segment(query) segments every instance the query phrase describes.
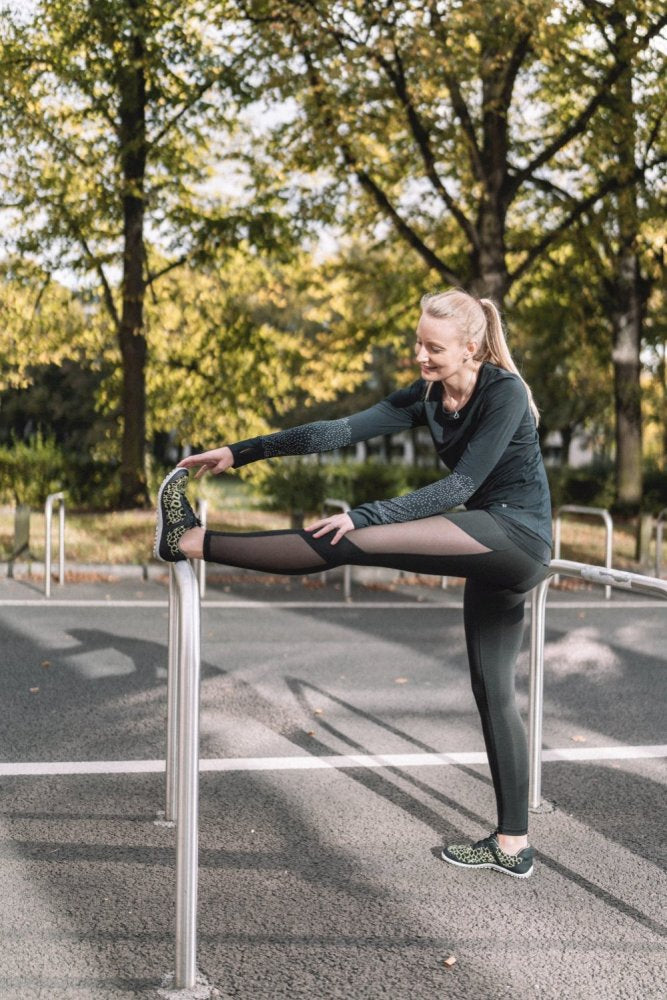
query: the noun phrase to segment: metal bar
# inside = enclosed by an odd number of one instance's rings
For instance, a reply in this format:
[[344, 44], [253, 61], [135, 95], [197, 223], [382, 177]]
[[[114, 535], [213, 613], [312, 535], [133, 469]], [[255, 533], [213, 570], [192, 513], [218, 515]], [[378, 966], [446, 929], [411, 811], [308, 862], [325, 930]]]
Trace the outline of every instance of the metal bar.
[[64, 585], [65, 579], [65, 507], [63, 498], [60, 503], [59, 510], [59, 585]]
[[532, 601], [530, 662], [530, 694], [528, 739], [529, 753], [529, 809], [539, 809], [541, 798], [541, 768], [544, 668], [544, 649], [547, 593], [551, 577], [561, 574], [565, 576], [578, 577], [600, 585], [614, 587], [638, 593], [649, 594], [667, 600], [667, 581], [630, 572], [558, 559], [551, 562], [547, 577], [533, 590]]
[[665, 508], [659, 512], [656, 522], [656, 545], [655, 568], [655, 576], [659, 578], [661, 575], [662, 550], [663, 538], [663, 529], [664, 523], [667, 518], [667, 508]]
[[200, 602], [196, 576], [189, 562], [185, 560], [174, 564], [179, 626], [178, 689], [178, 749], [176, 879], [176, 946], [174, 986], [178, 989], [190, 989], [195, 986], [197, 973], [196, 958], [197, 931], [199, 733], [200, 651]]
[[533, 590], [532, 598], [529, 691], [529, 809], [538, 809], [541, 799], [541, 770], [544, 670], [544, 648], [546, 605], [546, 600], [551, 577], [549, 576]]
[[165, 819], [169, 822], [175, 822], [177, 817], [177, 792], [178, 734], [177, 724], [178, 712], [178, 685], [179, 623], [178, 601], [174, 571], [175, 564], [171, 564], [169, 574], [168, 652], [167, 693], [167, 728], [166, 753]]
[[60, 524], [59, 539], [60, 543], [59, 560], [59, 584], [64, 584], [64, 529], [65, 525], [64, 492], [60, 491], [47, 496], [44, 509], [45, 521], [45, 558], [44, 562], [45, 588], [45, 597], [51, 596], [52, 550], [52, 525], [53, 505], [56, 500], [60, 502], [59, 518]]
[[[608, 509], [581, 506], [577, 505], [564, 505], [557, 508], [555, 516], [554, 545], [554, 559], [559, 561], [561, 548], [561, 521], [563, 513], [574, 513], [582, 515], [590, 515], [602, 517], [605, 526], [605, 566], [611, 569], [613, 546], [613, 522]], [[605, 586], [605, 599], [609, 600], [611, 596], [611, 586]], [[559, 577], [557, 573], [554, 577], [554, 583], [559, 583]]]
[[[198, 574], [200, 598], [204, 599], [206, 592], [206, 562], [203, 558], [195, 561], [197, 576]], [[207, 524], [207, 501], [202, 499], [198, 501], [197, 512], [202, 527], [206, 530]]]
[[[343, 568], [343, 591], [344, 601], [351, 602], [351, 571], [352, 567], [346, 564]], [[350, 512], [350, 506], [346, 501], [333, 498], [326, 498], [323, 503], [324, 511], [328, 507], [339, 509], [344, 513]]]

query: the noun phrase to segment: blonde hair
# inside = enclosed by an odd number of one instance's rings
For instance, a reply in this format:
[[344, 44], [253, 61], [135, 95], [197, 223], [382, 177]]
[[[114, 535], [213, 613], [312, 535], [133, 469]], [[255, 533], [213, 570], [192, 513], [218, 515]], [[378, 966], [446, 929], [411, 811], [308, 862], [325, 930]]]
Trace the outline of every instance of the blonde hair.
[[445, 292], [425, 294], [420, 301], [422, 312], [434, 318], [451, 318], [456, 320], [460, 327], [462, 341], [469, 341], [475, 345], [474, 360], [480, 363], [489, 362], [518, 376], [525, 386], [530, 408], [537, 424], [539, 424], [539, 413], [530, 389], [518, 370], [511, 356], [506, 340], [499, 311], [495, 304], [489, 299], [478, 299], [461, 289], [454, 288]]

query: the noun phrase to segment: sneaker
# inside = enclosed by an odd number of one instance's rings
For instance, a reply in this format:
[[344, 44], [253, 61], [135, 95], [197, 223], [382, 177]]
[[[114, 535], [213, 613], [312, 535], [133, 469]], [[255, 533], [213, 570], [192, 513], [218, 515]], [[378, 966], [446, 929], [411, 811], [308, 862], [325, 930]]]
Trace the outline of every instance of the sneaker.
[[490, 868], [518, 878], [528, 878], [533, 872], [533, 859], [535, 852], [532, 847], [526, 847], [516, 854], [506, 854], [500, 849], [495, 833], [471, 845], [451, 845], [443, 848], [441, 855], [444, 860], [453, 865], [469, 868]]
[[201, 522], [194, 512], [185, 494], [189, 476], [188, 469], [176, 468], [165, 477], [158, 492], [156, 529], [155, 536], [154, 555], [163, 562], [172, 562], [186, 560], [186, 556], [179, 548], [180, 539], [184, 533], [194, 527], [201, 527]]

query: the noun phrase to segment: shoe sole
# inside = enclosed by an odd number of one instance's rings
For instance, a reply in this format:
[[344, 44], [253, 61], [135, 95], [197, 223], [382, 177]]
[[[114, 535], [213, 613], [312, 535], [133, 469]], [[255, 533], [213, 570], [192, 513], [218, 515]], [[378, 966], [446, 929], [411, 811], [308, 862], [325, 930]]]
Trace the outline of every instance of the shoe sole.
[[163, 492], [168, 483], [172, 478], [177, 470], [172, 469], [164, 478], [159, 488], [157, 498], [157, 514], [153, 552], [155, 557], [159, 560], [165, 563], [169, 563], [174, 560], [168, 560], [161, 556], [159, 552], [159, 541], [161, 537], [163, 529], [162, 504], [162, 498]]
[[459, 862], [452, 859], [445, 855], [444, 850], [440, 855], [444, 861], [454, 866], [469, 869], [479, 869], [484, 868], [491, 869], [510, 876], [516, 878], [524, 879], [528, 878], [533, 874], [534, 868], [533, 866], [525, 873], [514, 872], [501, 866], [491, 863], [487, 863], [471, 864]]

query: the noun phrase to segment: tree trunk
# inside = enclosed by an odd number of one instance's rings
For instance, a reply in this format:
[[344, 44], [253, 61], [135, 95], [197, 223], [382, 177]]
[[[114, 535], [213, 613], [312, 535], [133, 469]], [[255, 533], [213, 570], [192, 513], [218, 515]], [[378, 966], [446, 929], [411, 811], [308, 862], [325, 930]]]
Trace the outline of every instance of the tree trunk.
[[[636, 511], [639, 507], [642, 495], [642, 448], [640, 362], [642, 324], [643, 292], [637, 246], [639, 227], [636, 186], [628, 183], [617, 195], [617, 222], [619, 247], [615, 262], [612, 295], [613, 359], [616, 424], [616, 504], [626, 509]], [[611, 96], [611, 106], [615, 122], [615, 143], [619, 175], [622, 179], [631, 177], [635, 170], [636, 121], [633, 100], [632, 59], [632, 31], [624, 4], [611, 17], [618, 53], [627, 60], [628, 68], [617, 80]]]
[[144, 507], [149, 505], [145, 462], [146, 414], [145, 370], [147, 353], [143, 315], [145, 289], [144, 266], [144, 183], [146, 163], [146, 132], [145, 119], [146, 97], [144, 70], [144, 45], [136, 24], [132, 42], [133, 60], [119, 71], [121, 160], [124, 183], [123, 206], [123, 243], [122, 310], [118, 333], [122, 361], [122, 416], [123, 424], [121, 450], [120, 493], [119, 501], [121, 508]]
[[642, 494], [642, 454], [640, 364], [641, 328], [641, 296], [639, 266], [636, 254], [629, 248], [619, 259], [615, 291], [615, 306], [613, 318], [614, 340], [613, 348], [614, 388], [616, 423], [615, 429], [616, 451], [616, 503], [624, 508], [638, 509]]

